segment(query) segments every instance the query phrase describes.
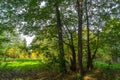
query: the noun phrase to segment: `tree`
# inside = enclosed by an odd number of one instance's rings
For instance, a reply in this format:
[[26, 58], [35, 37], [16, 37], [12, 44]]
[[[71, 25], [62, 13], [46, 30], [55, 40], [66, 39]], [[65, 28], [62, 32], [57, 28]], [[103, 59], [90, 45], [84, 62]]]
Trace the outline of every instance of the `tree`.
[[60, 13], [58, 3], [54, 6], [56, 6], [56, 12], [57, 24], [58, 30], [58, 34], [59, 42], [58, 40], [59, 44], [59, 48], [60, 54], [59, 53], [60, 61], [60, 66], [61, 72], [66, 72], [67, 70], [66, 71], [65, 59], [65, 55], [63, 45], [62, 31], [62, 26], [60, 17]]
[[88, 5], [88, 0], [85, 0], [85, 6], [86, 12], [86, 16], [87, 28], [87, 57], [88, 55], [87, 60], [87, 69], [90, 70], [91, 70], [93, 65], [92, 64], [91, 49], [90, 48], [90, 32], [89, 25], [89, 21], [88, 8], [87, 3]]
[[83, 24], [82, 17], [83, 13], [82, 12], [82, 7], [83, 1], [81, 0], [77, 0], [78, 12], [78, 59], [79, 65], [80, 75], [83, 76], [83, 69], [82, 56], [83, 56], [82, 49], [82, 22]]
[[[28, 32], [26, 33], [33, 32], [33, 34], [38, 35], [39, 35], [40, 31], [44, 31], [44, 30], [48, 28], [46, 27], [51, 27], [55, 26], [57, 27], [58, 35], [59, 48], [60, 54], [59, 53], [60, 61], [60, 68], [63, 73], [65, 71], [66, 72], [65, 58], [64, 55], [65, 57], [64, 52], [63, 44], [62, 31], [62, 25], [60, 17], [61, 17], [60, 15], [59, 4], [60, 4], [65, 0], [55, 1], [54, 2], [50, 0], [44, 1], [46, 3], [45, 6], [46, 7], [40, 8], [39, 6], [39, 2], [40, 2], [42, 1], [37, 1], [31, 0], [29, 6], [28, 11], [29, 12], [25, 15], [27, 23], [29, 23], [28, 25], [29, 27], [23, 27], [23, 32], [25, 29], [26, 28], [27, 30]], [[35, 25], [30, 24], [32, 23]], [[56, 15], [56, 16], [53, 15], [57, 14]], [[36, 16], [31, 16], [34, 15]], [[53, 18], [50, 17], [52, 16]], [[34, 32], [33, 30], [34, 27]], [[30, 30], [29, 32], [28, 29]], [[56, 33], [55, 36], [57, 35]], [[30, 18], [29, 16], [30, 14]], [[56, 24], [57, 22], [57, 26]], [[50, 9], [52, 10], [49, 10]], [[33, 13], [34, 12], [36, 13]], [[39, 14], [36, 14], [37, 13]]]
[[[63, 40], [65, 45], [69, 47], [68, 48], [67, 50], [70, 49], [69, 55], [68, 53], [67, 55], [71, 56], [69, 57], [70, 61], [70, 68], [72, 71], [76, 71], [76, 61], [77, 63], [76, 58], [77, 47], [76, 44], [77, 46], [76, 40], [77, 42], [77, 13], [75, 9], [76, 7], [75, 1], [67, 1], [63, 3], [67, 5], [64, 5], [61, 9], [61, 14], [62, 18], [60, 19], [62, 19], [63, 29], [62, 27], [63, 33]], [[66, 49], [64, 50], [66, 51]]]
[[[70, 68], [72, 71], [76, 71], [76, 53], [74, 43], [74, 34], [76, 37], [76, 34], [74, 30], [70, 30], [66, 25], [67, 31], [63, 31], [67, 34], [67, 38], [68, 40], [64, 41], [64, 43], [68, 46], [69, 46], [70, 49], [72, 53], [72, 57], [70, 57], [70, 60], [71, 64]], [[67, 41], [69, 42], [67, 43], [66, 41]]]
[[[1, 33], [0, 33], [0, 47], [2, 48], [0, 49], [0, 55], [6, 55], [5, 51], [6, 52], [7, 49], [9, 44], [11, 43], [13, 37], [14, 36], [15, 32], [14, 32], [15, 29], [14, 29], [14, 27], [11, 27], [6, 25], [2, 23], [0, 23], [0, 31]], [[6, 45], [5, 45], [6, 44]], [[5, 53], [5, 54], [4, 53]]]
[[[111, 58], [112, 63], [113, 62], [117, 62], [117, 59], [120, 55], [119, 53], [120, 49], [119, 43], [120, 44], [119, 38], [120, 36], [119, 31], [120, 19], [118, 18], [113, 18], [111, 19], [110, 19], [106, 22], [105, 27], [104, 27], [102, 32], [100, 36], [101, 37], [102, 37], [101, 43], [104, 43], [104, 47], [100, 47], [104, 50], [107, 50], [105, 51], [107, 56], [108, 54]], [[102, 44], [101, 46], [103, 46]]]

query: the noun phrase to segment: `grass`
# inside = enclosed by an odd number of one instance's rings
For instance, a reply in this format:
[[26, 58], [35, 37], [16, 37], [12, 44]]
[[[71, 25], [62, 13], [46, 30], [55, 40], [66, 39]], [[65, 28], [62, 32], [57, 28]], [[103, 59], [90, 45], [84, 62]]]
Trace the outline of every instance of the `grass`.
[[13, 61], [23, 61], [21, 62], [28, 61], [40, 61], [40, 59], [36, 59], [26, 58], [0, 58], [0, 61], [10, 61], [8, 62]]
[[35, 80], [34, 77], [36, 77], [38, 73], [43, 71], [41, 70], [46, 68], [46, 64], [42, 62], [38, 59], [18, 59], [20, 58], [16, 59], [18, 58], [14, 59], [10, 58], [6, 58], [5, 62], [4, 59], [0, 59], [0, 80]]
[[1, 64], [0, 68], [4, 69], [2, 68], [7, 69], [11, 69], [9, 70], [14, 69], [19, 69], [24, 70], [35, 69], [39, 67], [40, 63], [38, 62], [5, 62], [1, 63]]
[[0, 71], [9, 70], [14, 70], [18, 69], [23, 71], [27, 71], [32, 69], [37, 70], [39, 69], [41, 65], [43, 65], [42, 61], [41, 63], [40, 60], [36, 59], [14, 59], [8, 58], [8, 60], [7, 58], [5, 62], [1, 61], [0, 64]]
[[120, 80], [120, 64], [118, 63], [113, 63], [111, 64], [100, 61], [96, 61], [95, 63], [94, 61], [94, 69], [86, 74], [84, 78], [86, 80]]
[[94, 66], [98, 68], [107, 69], [120, 69], [120, 64], [116, 63], [110, 64], [100, 61], [96, 61], [95, 63], [94, 61]]
[[[10, 58], [6, 58], [6, 60], [5, 60], [1, 58], [0, 59], [0, 76], [1, 80], [19, 80], [17, 79], [22, 80], [76, 80], [78, 79], [76, 78], [80, 76], [76, 74], [78, 73], [72, 72], [68, 73], [63, 75], [64, 74], [59, 73], [58, 69], [58, 65], [55, 65], [44, 63], [38, 59], [29, 59], [19, 58], [21, 59], [17, 58], [16, 59]], [[119, 73], [120, 68], [120, 64], [110, 64], [103, 62], [99, 61], [95, 61], [97, 62], [94, 62], [95, 69], [92, 71], [86, 74], [85, 78], [87, 77], [90, 80], [99, 80], [100, 77], [100, 80], [118, 80], [120, 79], [119, 75], [120, 77], [120, 71]], [[88, 79], [86, 79], [84, 80], [88, 80]], [[10, 78], [12, 79], [9, 79]]]

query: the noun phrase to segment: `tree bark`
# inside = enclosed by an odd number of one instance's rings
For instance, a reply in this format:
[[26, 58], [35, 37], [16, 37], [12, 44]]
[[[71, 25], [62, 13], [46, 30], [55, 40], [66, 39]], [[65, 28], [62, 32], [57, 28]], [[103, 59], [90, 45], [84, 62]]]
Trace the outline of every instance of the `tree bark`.
[[72, 71], [76, 71], [76, 55], [74, 45], [73, 41], [73, 37], [71, 33], [71, 43], [70, 48], [72, 52], [72, 56], [71, 65], [71, 69]]
[[57, 21], [58, 33], [58, 37], [59, 41], [58, 39], [59, 45], [59, 49], [60, 55], [59, 53], [60, 65], [60, 71], [62, 72], [66, 72], [67, 71], [65, 61], [65, 56], [63, 44], [62, 31], [62, 26], [60, 16], [60, 11], [58, 5], [56, 5], [56, 15]]
[[79, 67], [79, 71], [82, 78], [83, 76], [83, 70], [84, 72], [83, 68], [82, 57], [83, 56], [82, 49], [82, 15], [83, 15], [82, 11], [83, 13], [82, 9], [82, 5], [83, 1], [81, 0], [77, 0], [78, 12], [78, 57]]
[[90, 33], [89, 24], [89, 20], [88, 11], [87, 0], [85, 0], [85, 5], [86, 15], [87, 27], [87, 70], [91, 70], [93, 66], [92, 63], [92, 56], [91, 58], [92, 54], [91, 56], [90, 42]]

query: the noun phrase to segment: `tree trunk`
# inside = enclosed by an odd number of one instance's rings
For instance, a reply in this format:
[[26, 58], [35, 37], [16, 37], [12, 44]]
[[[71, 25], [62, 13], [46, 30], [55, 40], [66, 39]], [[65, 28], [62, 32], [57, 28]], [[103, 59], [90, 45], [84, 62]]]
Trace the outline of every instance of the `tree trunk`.
[[[70, 62], [71, 62], [70, 68], [72, 71], [76, 71], [76, 55], [74, 45], [73, 34], [66, 25], [67, 31], [68, 29], [68, 33], [70, 36], [69, 43], [70, 44], [66, 44], [69, 46], [72, 53], [72, 58], [70, 58]], [[69, 36], [68, 36], [68, 37], [69, 37]]]
[[59, 45], [59, 49], [60, 55], [59, 53], [60, 65], [60, 71], [62, 72], [66, 72], [68, 70], [66, 70], [65, 57], [63, 45], [62, 31], [62, 26], [60, 16], [60, 11], [58, 6], [56, 4], [56, 15], [57, 21], [58, 33], [58, 37], [59, 41], [58, 39]]
[[83, 1], [81, 0], [77, 0], [78, 12], [78, 57], [79, 67], [79, 71], [82, 79], [83, 75], [83, 70], [84, 72], [83, 68], [82, 57], [83, 54], [82, 53], [82, 5]]
[[71, 35], [71, 43], [70, 48], [72, 52], [72, 53], [71, 66], [71, 70], [74, 71], [76, 71], [76, 55], [74, 47], [72, 33]]
[[86, 15], [87, 27], [87, 52], [88, 50], [87, 55], [87, 70], [91, 70], [93, 65], [92, 64], [92, 59], [90, 45], [90, 35], [89, 22], [88, 9], [86, 8], [88, 8], [87, 4], [87, 0], [85, 0], [85, 5]]

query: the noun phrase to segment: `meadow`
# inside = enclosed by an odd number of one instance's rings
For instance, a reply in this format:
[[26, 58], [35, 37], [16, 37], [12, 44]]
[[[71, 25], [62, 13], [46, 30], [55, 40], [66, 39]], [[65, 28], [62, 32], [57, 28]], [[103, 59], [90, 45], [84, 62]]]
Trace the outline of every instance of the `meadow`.
[[30, 77], [34, 75], [34, 73], [39, 72], [41, 68], [45, 67], [44, 66], [44, 63], [42, 62], [38, 59], [31, 59], [17, 58], [19, 59], [15, 58], [17, 59], [10, 58], [2, 59], [1, 57], [0, 62], [0, 80], [15, 80], [13, 79], [17, 80], [21, 79], [20, 80], [24, 79], [27, 80], [24, 78], [29, 78], [30, 75]]
[[[14, 58], [10, 58], [2, 59], [1, 57], [0, 62], [0, 80], [79, 80], [78, 77], [77, 73], [72, 72], [68, 70], [68, 73], [63, 75], [58, 71], [58, 66], [54, 64], [42, 62], [41, 60], [37, 59], [30, 59], [18, 58], [12, 59]], [[120, 64], [110, 64], [99, 61], [96, 61], [94, 64], [95, 68], [94, 71], [91, 71], [85, 74], [85, 80], [114, 80], [120, 80]]]

